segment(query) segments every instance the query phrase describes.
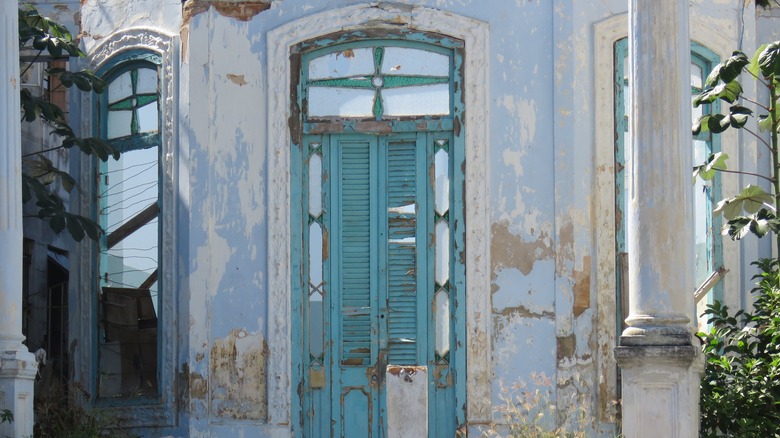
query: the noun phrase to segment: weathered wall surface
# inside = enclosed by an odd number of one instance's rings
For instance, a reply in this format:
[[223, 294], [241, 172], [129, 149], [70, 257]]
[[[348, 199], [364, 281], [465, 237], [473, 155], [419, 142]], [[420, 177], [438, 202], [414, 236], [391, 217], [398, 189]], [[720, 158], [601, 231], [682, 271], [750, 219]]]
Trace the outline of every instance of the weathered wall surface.
[[[502, 387], [547, 376], [550, 401], [557, 399], [572, 412], [585, 408], [594, 434], [613, 435], [615, 385], [611, 348], [616, 342], [615, 314], [598, 310], [614, 309], [614, 290], [605, 289], [605, 277], [614, 276], [614, 265], [606, 264], [598, 242], [600, 224], [614, 222], [598, 196], [615, 188], [597, 184], [601, 175], [613, 172], [611, 164], [598, 166], [594, 158], [599, 150], [613, 150], [615, 144], [597, 144], [596, 113], [613, 110], [597, 103], [596, 75], [607, 60], [595, 56], [594, 24], [627, 12], [626, 0], [492, 0], [426, 0], [413, 3], [484, 21], [490, 28], [489, 79], [489, 175], [491, 247], [492, 358], [493, 400], [497, 406]], [[183, 7], [180, 1], [85, 1], [82, 7], [83, 40], [87, 51], [116, 30], [134, 26], [159, 28], [180, 36], [179, 105], [179, 228], [178, 377], [181, 415], [177, 433], [195, 436], [284, 435], [284, 429], [266, 425], [268, 406], [266, 380], [268, 325], [267, 251], [276, 237], [266, 233], [270, 210], [283, 207], [267, 204], [266, 32], [303, 16], [363, 2], [356, 0], [278, 0], [271, 2], [189, 2]], [[754, 10], [735, 7], [732, 1], [692, 1], [692, 14], [703, 26], [718, 30], [728, 43], [753, 45], [756, 29], [750, 18]], [[745, 282], [737, 257], [727, 284], [737, 289]], [[778, 34], [768, 17], [759, 20], [758, 35]], [[757, 254], [758, 244], [748, 242], [745, 252]], [[755, 155], [745, 155], [742, 161], [755, 161]]]

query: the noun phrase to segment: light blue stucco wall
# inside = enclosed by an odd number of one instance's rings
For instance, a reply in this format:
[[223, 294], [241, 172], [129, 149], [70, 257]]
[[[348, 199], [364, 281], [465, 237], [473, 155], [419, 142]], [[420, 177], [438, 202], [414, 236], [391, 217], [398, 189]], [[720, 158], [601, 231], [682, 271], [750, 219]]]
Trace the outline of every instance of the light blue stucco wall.
[[[595, 84], [594, 24], [627, 11], [626, 0], [432, 0], [408, 2], [484, 21], [489, 25], [489, 139], [488, 152], [491, 244], [493, 401], [498, 406], [501, 387], [517, 382], [531, 383], [535, 374], [551, 378], [549, 401], [584, 405], [594, 433], [611, 436], [614, 429], [609, 416], [598, 414], [598, 398], [615, 391], [613, 383], [602, 394], [600, 383], [599, 331], [615, 322], [598, 320], [597, 307], [599, 302], [598, 275], [614, 274], [614, 266], [597, 266], [596, 240], [599, 211], [594, 202], [598, 190], [594, 166], [596, 113]], [[154, 27], [180, 37], [181, 64], [178, 73], [178, 144], [177, 293], [179, 426], [163, 430], [141, 430], [153, 437], [161, 434], [201, 436], [266, 436], [276, 430], [265, 425], [268, 306], [268, 249], [280, 237], [267, 234], [269, 214], [282, 206], [268, 204], [266, 32], [304, 16], [364, 2], [355, 0], [277, 0], [256, 16], [229, 17], [213, 9], [183, 14], [179, 1], [87, 1], [81, 10], [86, 51], [116, 30], [134, 26]], [[728, 1], [692, 1], [692, 14], [722, 32], [731, 41], [754, 45], [755, 21], [740, 22], [742, 11]], [[761, 250], [756, 242], [744, 244], [745, 261]], [[755, 162], [755, 156], [745, 156], [743, 162]], [[771, 32], [765, 23], [761, 35]]]

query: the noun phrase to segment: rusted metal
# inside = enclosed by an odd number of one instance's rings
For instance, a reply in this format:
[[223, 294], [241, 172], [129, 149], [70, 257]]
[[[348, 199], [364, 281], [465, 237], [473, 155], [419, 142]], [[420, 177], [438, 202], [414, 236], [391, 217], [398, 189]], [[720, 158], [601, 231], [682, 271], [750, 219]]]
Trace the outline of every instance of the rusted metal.
[[387, 350], [380, 350], [375, 363], [374, 366], [367, 368], [366, 373], [367, 379], [370, 386], [376, 389], [380, 388], [383, 386], [387, 369]]

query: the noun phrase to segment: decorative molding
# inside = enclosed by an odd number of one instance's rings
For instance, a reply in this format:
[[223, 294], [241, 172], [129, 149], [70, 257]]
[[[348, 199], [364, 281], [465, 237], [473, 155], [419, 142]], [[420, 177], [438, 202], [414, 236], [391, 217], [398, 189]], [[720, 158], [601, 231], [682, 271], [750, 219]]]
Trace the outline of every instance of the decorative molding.
[[482, 422], [492, 420], [491, 401], [490, 272], [490, 230], [488, 172], [488, 71], [489, 35], [487, 23], [429, 8], [401, 4], [381, 3], [374, 5], [360, 5], [337, 9], [304, 17], [268, 31], [267, 97], [269, 182], [268, 199], [269, 208], [268, 291], [269, 298], [268, 343], [270, 351], [268, 369], [269, 424], [290, 425], [291, 393], [291, 319], [290, 295], [291, 291], [290, 250], [290, 136], [288, 122], [290, 115], [290, 48], [298, 43], [343, 30], [384, 27], [396, 29], [400, 26], [411, 29], [441, 33], [465, 41], [464, 61], [466, 152], [466, 227], [467, 395], [467, 422]]
[[[178, 167], [177, 162], [177, 107], [178, 37], [150, 28], [132, 28], [111, 34], [89, 55], [87, 66], [99, 73], [116, 60], [122, 62], [122, 55], [129, 52], [144, 51], [157, 54], [161, 57], [160, 73], [161, 87], [160, 106], [162, 122], [161, 138], [162, 198], [162, 253], [160, 285], [164, 292], [160, 300], [160, 309], [158, 322], [160, 345], [158, 360], [159, 372], [159, 399], [151, 403], [144, 399], [134, 406], [131, 401], [119, 406], [102, 406], [98, 400], [97, 406], [110, 411], [119, 419], [133, 426], [168, 426], [176, 424], [175, 387], [177, 332], [177, 280], [176, 269], [178, 255], [176, 225]], [[96, 399], [97, 366], [96, 353], [98, 346], [96, 329], [98, 322], [94, 275], [97, 268], [93, 255], [97, 249], [95, 242], [83, 241], [77, 246], [78, 274], [71, 293], [78, 297], [75, 314], [88, 315], [76, 321], [70, 347], [74, 363], [76, 381], [88, 382], [85, 386]], [[89, 157], [82, 156], [80, 185], [90, 194], [80, 196], [80, 214], [94, 216], [94, 197], [91, 192], [95, 179], [94, 161]], [[93, 133], [92, 119], [93, 103], [91, 94], [83, 93], [81, 98], [80, 131], [84, 136]]]

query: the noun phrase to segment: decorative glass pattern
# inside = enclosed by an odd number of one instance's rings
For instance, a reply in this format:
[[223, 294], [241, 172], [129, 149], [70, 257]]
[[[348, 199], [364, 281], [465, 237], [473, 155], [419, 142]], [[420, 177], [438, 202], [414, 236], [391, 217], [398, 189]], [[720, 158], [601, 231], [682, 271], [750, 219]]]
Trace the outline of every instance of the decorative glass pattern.
[[449, 352], [450, 346], [450, 306], [449, 295], [445, 289], [439, 289], [436, 293], [434, 298], [435, 326], [435, 352], [438, 357], [443, 357]]
[[[433, 307], [434, 308], [435, 356], [437, 366], [446, 366], [449, 362], [450, 338], [450, 327], [451, 323], [450, 310], [450, 229], [449, 225], [450, 191], [451, 176], [450, 169], [449, 139], [435, 139], [434, 144], [434, 161], [433, 165], [434, 179], [434, 216], [435, 220], [434, 231], [435, 240], [434, 257], [434, 269], [435, 291]], [[437, 382], [438, 386], [442, 382]]]
[[450, 57], [441, 54], [418, 49], [391, 47], [376, 47], [372, 48], [350, 49], [321, 56], [311, 60], [308, 69], [308, 116], [374, 117], [381, 120], [383, 116], [445, 115], [450, 113]]
[[323, 276], [323, 231], [322, 222], [323, 218], [322, 195], [322, 151], [320, 143], [311, 143], [309, 147], [308, 170], [308, 206], [309, 218], [308, 249], [308, 282], [309, 286], [308, 307], [308, 340], [310, 359], [310, 364], [316, 367], [324, 365], [324, 301], [325, 294]]
[[107, 138], [112, 139], [124, 137], [141, 133], [158, 131], [159, 117], [157, 83], [157, 70], [146, 68], [136, 68], [122, 74], [113, 81], [108, 88], [108, 99]]

